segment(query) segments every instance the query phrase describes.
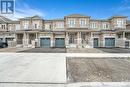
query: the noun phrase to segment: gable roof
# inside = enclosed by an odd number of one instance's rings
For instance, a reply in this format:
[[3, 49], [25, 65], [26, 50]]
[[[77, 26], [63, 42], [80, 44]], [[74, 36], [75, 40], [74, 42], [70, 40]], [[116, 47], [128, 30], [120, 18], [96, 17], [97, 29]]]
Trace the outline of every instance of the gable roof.
[[64, 17], [91, 17], [89, 16], [88, 16], [80, 14], [71, 14], [67, 16]]
[[117, 15], [113, 16], [112, 16], [108, 19], [117, 18], [127, 18], [127, 16]]
[[42, 17], [41, 17], [37, 15], [35, 15], [35, 16], [22, 18], [20, 19], [26, 20], [33, 19], [37, 19], [42, 20]]
[[9, 23], [13, 21], [3, 16], [0, 16], [0, 23]]

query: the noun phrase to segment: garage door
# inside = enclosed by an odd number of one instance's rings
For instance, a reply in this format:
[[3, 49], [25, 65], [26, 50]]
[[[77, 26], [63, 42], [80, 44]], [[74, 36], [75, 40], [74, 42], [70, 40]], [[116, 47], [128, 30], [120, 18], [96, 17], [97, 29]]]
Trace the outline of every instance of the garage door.
[[96, 48], [98, 47], [98, 38], [94, 38], [93, 44], [95, 49]]
[[115, 38], [105, 38], [105, 47], [115, 47]]
[[64, 47], [65, 45], [65, 39], [63, 38], [55, 38], [55, 47]]
[[41, 38], [40, 41], [40, 46], [43, 47], [50, 47], [50, 38]]

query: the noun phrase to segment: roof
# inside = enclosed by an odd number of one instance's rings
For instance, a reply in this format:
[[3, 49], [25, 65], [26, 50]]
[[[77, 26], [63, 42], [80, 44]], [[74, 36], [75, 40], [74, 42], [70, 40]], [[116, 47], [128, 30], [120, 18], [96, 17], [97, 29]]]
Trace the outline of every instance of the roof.
[[115, 18], [127, 18], [127, 16], [117, 15], [110, 17], [110, 19]]
[[64, 21], [64, 19], [62, 18], [57, 18], [55, 19], [45, 20], [44, 22], [48, 23], [47, 22], [59, 21]]
[[41, 17], [37, 15], [35, 15], [35, 16], [22, 18], [20, 19], [26, 20], [33, 19], [37, 19], [42, 20], [42, 17]]
[[0, 16], [0, 23], [9, 23], [13, 21], [3, 16]]
[[80, 14], [72, 14], [64, 17], [91, 17], [89, 16], [88, 16]]

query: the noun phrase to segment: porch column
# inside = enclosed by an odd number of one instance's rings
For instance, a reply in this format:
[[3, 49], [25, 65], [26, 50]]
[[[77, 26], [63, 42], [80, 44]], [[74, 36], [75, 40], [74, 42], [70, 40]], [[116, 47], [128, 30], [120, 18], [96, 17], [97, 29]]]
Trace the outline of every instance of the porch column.
[[35, 40], [37, 48], [39, 45], [40, 47], [38, 40], [38, 33], [36, 33], [36, 37]]
[[78, 41], [77, 39], [78, 43], [77, 41], [79, 47], [81, 47], [82, 43], [81, 40], [82, 42], [81, 33], [82, 32], [78, 32], [77, 37], [78, 35]]
[[26, 46], [26, 33], [24, 31], [23, 36], [23, 47]]
[[29, 45], [29, 33], [26, 33], [26, 45]]
[[123, 39], [125, 39], [125, 30], [123, 33]]
[[66, 36], [65, 43], [66, 46], [69, 45], [69, 39], [68, 32], [66, 32]]
[[14, 33], [14, 38], [15, 36], [14, 40], [16, 43], [17, 39], [17, 35], [18, 34]]
[[50, 40], [51, 38], [51, 47], [54, 47], [54, 42], [55, 44], [54, 39], [54, 34], [52, 32], [51, 36]]
[[93, 32], [90, 32], [90, 44], [89, 44], [92, 48], [93, 46]]

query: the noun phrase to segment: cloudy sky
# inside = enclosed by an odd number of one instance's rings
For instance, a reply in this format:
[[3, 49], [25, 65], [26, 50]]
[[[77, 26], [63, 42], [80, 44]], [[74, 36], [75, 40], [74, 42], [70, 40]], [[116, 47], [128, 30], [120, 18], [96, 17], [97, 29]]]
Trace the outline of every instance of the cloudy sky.
[[95, 19], [103, 19], [108, 18], [114, 15], [122, 15], [129, 16], [129, 20], [130, 18], [130, 0], [14, 0], [16, 1], [15, 4], [16, 4], [15, 9], [16, 11], [14, 17], [15, 15], [15, 18], [27, 17], [28, 16], [38, 15], [44, 18], [45, 19], [61, 18], [69, 14], [73, 14], [77, 13], [78, 14], [82, 14], [90, 16]]

